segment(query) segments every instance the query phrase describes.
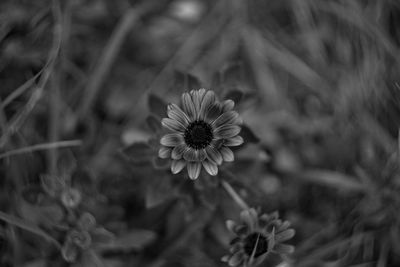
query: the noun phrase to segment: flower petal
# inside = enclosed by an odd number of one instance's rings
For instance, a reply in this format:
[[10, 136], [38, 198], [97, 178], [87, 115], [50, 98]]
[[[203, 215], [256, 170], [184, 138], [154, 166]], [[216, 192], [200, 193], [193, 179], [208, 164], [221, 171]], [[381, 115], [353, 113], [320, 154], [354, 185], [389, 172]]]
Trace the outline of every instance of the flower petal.
[[223, 139], [216, 139], [212, 140], [212, 141], [210, 145], [214, 147], [215, 149], [219, 150], [224, 144], [225, 140]]
[[237, 223], [235, 221], [231, 220], [227, 220], [226, 222], [226, 226], [229, 231], [233, 233], [235, 233], [235, 231], [234, 230], [237, 225]]
[[192, 99], [193, 102], [195, 107], [197, 116], [196, 119], [198, 119], [200, 111], [201, 104], [206, 93], [206, 90], [203, 88], [198, 90], [193, 90], [190, 92]]
[[183, 157], [185, 160], [190, 162], [199, 161], [197, 160], [198, 158], [198, 151], [192, 148], [190, 148], [184, 152]]
[[233, 137], [239, 134], [241, 129], [241, 127], [237, 125], [231, 125], [227, 124], [229, 125], [223, 125], [219, 127], [214, 130], [214, 136], [217, 138], [221, 138], [225, 139]]
[[186, 165], [186, 161], [182, 160], [173, 160], [171, 166], [171, 172], [174, 174], [176, 174], [180, 172]]
[[182, 96], [182, 101], [183, 111], [188, 115], [191, 120], [194, 120], [196, 117], [196, 111], [195, 106], [189, 93], [184, 93]]
[[189, 149], [186, 144], [181, 144], [177, 146], [172, 150], [171, 157], [172, 159], [177, 160], [181, 159], [182, 158], [184, 153]]
[[269, 225], [271, 221], [269, 215], [265, 214], [261, 214], [263, 215], [259, 216], [259, 222], [258, 222], [260, 227], [263, 228], [269, 227], [267, 226]]
[[177, 120], [176, 120], [169, 118], [163, 118], [161, 122], [162, 126], [168, 129], [169, 130], [173, 131], [184, 132], [186, 128], [184, 125]]
[[213, 176], [216, 176], [218, 173], [218, 168], [217, 164], [216, 164], [213, 162], [207, 160], [202, 162], [203, 166], [207, 172], [208, 173]]
[[221, 259], [222, 262], [228, 262], [231, 256], [229, 255], [224, 255]]
[[190, 120], [188, 116], [180, 107], [175, 104], [169, 104], [167, 110], [168, 117], [174, 120], [179, 121], [182, 125], [186, 126], [185, 127], [189, 125]]
[[215, 147], [209, 146], [206, 149], [208, 159], [214, 162], [219, 165], [222, 164], [223, 159], [222, 156], [219, 151], [214, 148]]
[[198, 150], [193, 149], [188, 147], [188, 149], [184, 152], [183, 157], [185, 160], [190, 161], [201, 161], [205, 160], [206, 156], [206, 153], [204, 149]]
[[256, 211], [252, 208], [250, 209], [244, 210], [240, 213], [240, 217], [243, 222], [249, 227], [250, 232], [256, 231], [255, 230], [257, 222], [257, 215]]
[[274, 251], [275, 251], [280, 254], [288, 254], [293, 253], [295, 249], [294, 246], [285, 244], [276, 244], [274, 247]]
[[214, 102], [214, 103], [210, 105], [210, 106], [206, 111], [205, 109], [204, 116], [204, 120], [207, 122], [213, 122], [216, 118], [220, 116], [222, 111], [220, 104], [218, 102]]
[[234, 101], [233, 101], [229, 99], [227, 100], [225, 100], [222, 104], [222, 110], [223, 112], [227, 112], [233, 109], [235, 104]]
[[225, 139], [224, 145], [227, 146], [238, 146], [242, 144], [243, 144], [244, 141], [242, 137], [237, 135], [237, 136], [232, 137], [226, 140]]
[[201, 104], [199, 118], [203, 120], [204, 119], [207, 112], [211, 107], [211, 105], [215, 103], [216, 99], [215, 93], [212, 91], [207, 91], [207, 92], [204, 97]]
[[275, 237], [275, 241], [278, 242], [283, 242], [288, 240], [292, 238], [295, 234], [295, 230], [293, 229], [289, 229], [287, 230], [286, 230], [282, 232], [276, 234]]
[[234, 230], [234, 231], [237, 236], [243, 236], [247, 235], [249, 231], [249, 227], [246, 225], [238, 225]]
[[159, 150], [158, 152], [158, 156], [161, 158], [165, 159], [170, 157], [171, 155], [171, 148], [162, 146]]
[[232, 246], [229, 248], [229, 252], [233, 254], [239, 252], [241, 249], [242, 251], [243, 246], [244, 245], [240, 243], [242, 242], [238, 242], [230, 245]]
[[198, 150], [198, 161], [204, 161], [206, 159], [207, 155], [206, 151], [204, 150], [206, 149], [200, 149], [202, 150]]
[[198, 177], [200, 173], [201, 167], [201, 163], [199, 162], [188, 162], [187, 168], [188, 172], [189, 178], [193, 180], [198, 178]]
[[219, 150], [222, 156], [224, 161], [229, 162], [233, 162], [234, 160], [234, 155], [231, 149], [227, 147], [223, 146], [225, 147], [221, 147], [220, 150]]
[[284, 221], [279, 227], [278, 225], [277, 231], [283, 231], [287, 229], [291, 226], [291, 223], [288, 221]]
[[217, 128], [223, 125], [230, 124], [240, 124], [238, 123], [242, 121], [239, 118], [239, 114], [235, 111], [228, 111], [219, 116], [212, 124], [213, 128]]
[[167, 134], [165, 135], [161, 138], [160, 143], [161, 144], [168, 147], [174, 147], [184, 143], [184, 140], [182, 135], [181, 134], [173, 133], [171, 134]]
[[241, 265], [240, 264], [243, 260], [243, 256], [242, 252], [237, 252], [239, 253], [235, 253], [230, 259], [229, 258], [228, 265], [234, 267]]

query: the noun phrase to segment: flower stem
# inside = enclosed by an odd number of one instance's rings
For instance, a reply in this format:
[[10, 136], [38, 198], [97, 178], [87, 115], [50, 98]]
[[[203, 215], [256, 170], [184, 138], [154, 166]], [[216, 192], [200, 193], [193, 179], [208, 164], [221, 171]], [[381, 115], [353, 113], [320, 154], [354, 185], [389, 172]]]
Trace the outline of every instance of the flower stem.
[[239, 206], [244, 210], [250, 209], [249, 208], [249, 206], [247, 204], [239, 195], [227, 181], [223, 180], [221, 180], [221, 183], [224, 188], [226, 191]]

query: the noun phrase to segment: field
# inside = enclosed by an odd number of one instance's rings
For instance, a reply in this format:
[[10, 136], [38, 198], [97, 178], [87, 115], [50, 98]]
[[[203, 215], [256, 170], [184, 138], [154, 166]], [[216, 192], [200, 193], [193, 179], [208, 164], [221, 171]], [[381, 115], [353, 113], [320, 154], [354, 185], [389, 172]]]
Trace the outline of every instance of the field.
[[33, 267], [123, 267], [127, 266], [156, 267], [272, 266], [283, 267], [400, 267], [400, 2], [396, 0], [72, 0], [0, 0], [0, 266]]

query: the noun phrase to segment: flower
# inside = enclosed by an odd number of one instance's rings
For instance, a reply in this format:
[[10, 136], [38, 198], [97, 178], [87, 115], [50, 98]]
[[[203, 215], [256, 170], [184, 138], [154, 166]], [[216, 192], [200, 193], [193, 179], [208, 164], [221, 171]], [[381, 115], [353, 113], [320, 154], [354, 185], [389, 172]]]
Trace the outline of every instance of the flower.
[[229, 220], [226, 223], [228, 229], [236, 236], [231, 242], [230, 255], [223, 256], [222, 261], [227, 262], [229, 266], [244, 266], [242, 267], [256, 266], [262, 262], [272, 252], [282, 254], [292, 253], [295, 250], [293, 246], [281, 243], [290, 239], [294, 236], [295, 232], [293, 229], [290, 229], [290, 222], [280, 220], [277, 212], [269, 214], [263, 214], [261, 215], [253, 208], [245, 210], [240, 213], [241, 223], [237, 223], [233, 221]]
[[234, 146], [240, 146], [243, 142], [243, 138], [238, 135], [241, 129], [240, 125], [242, 122], [237, 112], [233, 110], [234, 104], [233, 100], [227, 100], [220, 102], [212, 90], [199, 89], [184, 93], [181, 98], [181, 107], [175, 104], [169, 104], [167, 110], [168, 118], [162, 119], [162, 124], [169, 132], [160, 139], [161, 147], [158, 154], [160, 158], [172, 158], [171, 170], [173, 174], [179, 173], [186, 165], [190, 179], [198, 179], [202, 165], [207, 172], [214, 177], [218, 172], [218, 165], [221, 165], [223, 161], [230, 162], [234, 161], [234, 155], [232, 151], [229, 147]]

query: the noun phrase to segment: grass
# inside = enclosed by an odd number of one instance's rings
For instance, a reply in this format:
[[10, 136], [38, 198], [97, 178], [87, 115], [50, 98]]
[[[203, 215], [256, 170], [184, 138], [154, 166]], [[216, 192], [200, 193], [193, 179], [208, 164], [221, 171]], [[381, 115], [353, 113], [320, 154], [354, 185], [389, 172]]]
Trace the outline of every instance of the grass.
[[[265, 212], [279, 211], [282, 218], [290, 221], [297, 234], [289, 243], [297, 248], [293, 254], [267, 258], [265, 266], [394, 266], [400, 265], [399, 169], [399, 148], [400, 97], [398, 73], [400, 34], [398, 28], [400, 5], [394, 0], [341, 1], [327, 0], [241, 1], [237, 0], [199, 1], [109, 1], [3, 0], [0, 5], [0, 265], [5, 266], [221, 266], [220, 258], [228, 253], [231, 236], [223, 224], [229, 219], [238, 220], [241, 207], [259, 207]], [[185, 174], [171, 175], [168, 163], [157, 158], [161, 119], [165, 116], [167, 103], [178, 101], [182, 92], [202, 87], [213, 89], [222, 99], [225, 95], [238, 101], [236, 107], [246, 126], [242, 131], [246, 143], [234, 151], [235, 162], [222, 164], [219, 178], [202, 175], [197, 181], [190, 181]], [[83, 211], [92, 214], [98, 226], [114, 235], [116, 240], [105, 244], [106, 231], [88, 250], [67, 246], [72, 230], [87, 231], [80, 228], [79, 219]], [[68, 248], [79, 254], [73, 262], [68, 262], [59, 247]], [[75, 207], [73, 196], [66, 194], [73, 188], [83, 197]], [[48, 174], [55, 180], [43, 187], [42, 174]]]

